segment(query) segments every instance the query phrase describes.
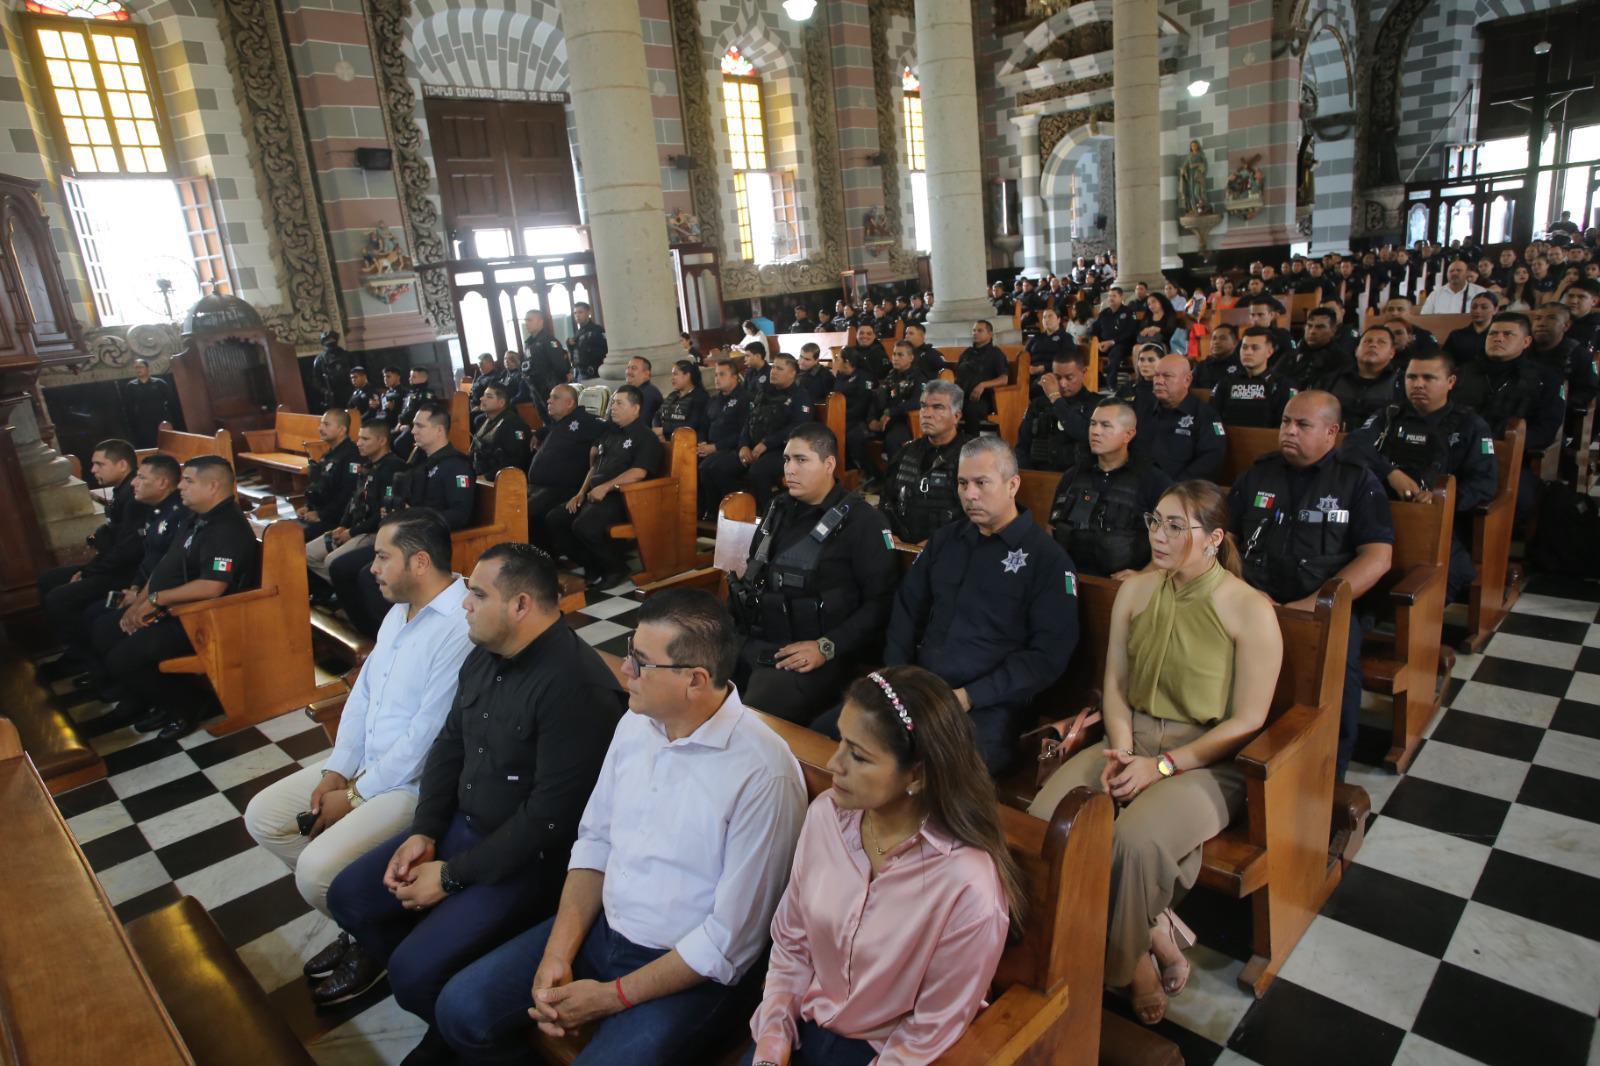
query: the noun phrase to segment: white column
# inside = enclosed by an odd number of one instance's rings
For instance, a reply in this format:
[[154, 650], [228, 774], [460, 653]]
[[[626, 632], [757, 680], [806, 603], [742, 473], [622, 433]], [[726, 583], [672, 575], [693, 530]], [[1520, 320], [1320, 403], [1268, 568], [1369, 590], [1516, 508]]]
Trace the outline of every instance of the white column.
[[1145, 281], [1156, 291], [1163, 280], [1160, 273], [1161, 172], [1157, 0], [1114, 0], [1114, 84], [1113, 89], [1115, 198], [1117, 222], [1118, 282], [1130, 292], [1136, 282]]
[[[931, 266], [935, 304], [926, 324], [927, 339], [934, 344], [970, 343], [971, 323], [978, 318], [992, 318], [993, 310], [987, 299], [982, 160], [978, 119], [970, 0], [919, 0], [916, 6], [917, 53], [924, 119], [931, 240]], [[996, 340], [1013, 340], [1009, 322], [996, 329]]]
[[1049, 254], [1046, 246], [1044, 205], [1041, 195], [1041, 169], [1039, 129], [1040, 115], [1036, 113], [1014, 115], [1011, 120], [1020, 133], [1020, 161], [1018, 186], [1020, 203], [1021, 235], [1023, 239], [1023, 273], [1029, 276], [1040, 277], [1049, 271]]
[[657, 377], [664, 377], [679, 352], [675, 286], [672, 279], [652, 113], [637, 0], [578, 0], [562, 4], [562, 23], [568, 55], [572, 97], [583, 169], [587, 221], [595, 257], [609, 352], [600, 372], [603, 378], [620, 381], [628, 359], [638, 355], [650, 360]]

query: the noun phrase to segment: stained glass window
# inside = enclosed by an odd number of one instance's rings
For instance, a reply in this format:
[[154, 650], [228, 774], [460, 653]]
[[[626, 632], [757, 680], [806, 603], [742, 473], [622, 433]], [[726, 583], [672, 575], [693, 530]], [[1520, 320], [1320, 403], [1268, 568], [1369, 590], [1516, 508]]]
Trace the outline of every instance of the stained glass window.
[[67, 17], [127, 22], [130, 18], [129, 13], [118, 0], [26, 0], [25, 10], [33, 13]]
[[926, 170], [926, 164], [922, 104], [919, 90], [907, 89], [902, 96], [902, 113], [907, 149], [907, 168], [914, 171]]
[[756, 72], [753, 64], [743, 56], [737, 46], [730, 46], [722, 57], [721, 64], [721, 71], [725, 76], [744, 77], [754, 77]]
[[920, 81], [913, 68], [908, 65], [903, 68], [902, 77], [902, 89], [906, 92], [920, 92]]

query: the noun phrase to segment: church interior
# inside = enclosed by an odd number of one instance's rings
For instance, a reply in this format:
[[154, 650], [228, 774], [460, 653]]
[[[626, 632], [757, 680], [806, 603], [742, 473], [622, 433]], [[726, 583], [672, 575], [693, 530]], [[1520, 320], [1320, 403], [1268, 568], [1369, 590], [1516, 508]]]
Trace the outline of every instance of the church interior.
[[[21, 860], [0, 889], [0, 1063], [37, 1065], [530, 1063], [1595, 1066], [1600, 1063], [1600, 475], [1600, 0], [0, 0], [0, 837]], [[721, 798], [758, 750], [774, 785]]]

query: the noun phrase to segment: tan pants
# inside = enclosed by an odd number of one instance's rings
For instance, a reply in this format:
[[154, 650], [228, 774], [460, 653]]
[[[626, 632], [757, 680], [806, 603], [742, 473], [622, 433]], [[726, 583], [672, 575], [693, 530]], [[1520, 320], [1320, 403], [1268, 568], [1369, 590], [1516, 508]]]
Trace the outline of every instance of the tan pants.
[[319, 536], [306, 543], [307, 567], [324, 580], [331, 582], [330, 569], [333, 562], [347, 553], [372, 544], [375, 540], [375, 536], [371, 534], [353, 535], [343, 544], [329, 551], [324, 536]]
[[320, 768], [305, 768], [273, 783], [252, 798], [244, 814], [245, 827], [255, 841], [283, 861], [294, 872], [297, 889], [308, 904], [327, 916], [326, 896], [332, 881], [344, 868], [382, 842], [409, 829], [418, 796], [404, 789], [393, 789], [370, 798], [312, 840], [299, 834], [295, 815], [309, 808], [310, 797], [321, 777]]
[[[1129, 985], [1140, 958], [1150, 950], [1150, 934], [1156, 919], [1183, 890], [1193, 887], [1200, 870], [1202, 844], [1225, 828], [1244, 803], [1244, 782], [1229, 760], [1216, 766], [1188, 771], [1171, 779], [1158, 780], [1127, 805], [1119, 807], [1114, 829], [1108, 938], [1105, 984], [1117, 989]], [[1047, 820], [1065, 793], [1080, 785], [1101, 791], [1100, 776], [1105, 765], [1104, 744], [1094, 744], [1075, 755], [1048, 780], [1029, 808], [1031, 814]], [[1139, 756], [1155, 756], [1179, 747], [1207, 731], [1208, 727], [1162, 720], [1135, 710], [1132, 719], [1133, 747]]]

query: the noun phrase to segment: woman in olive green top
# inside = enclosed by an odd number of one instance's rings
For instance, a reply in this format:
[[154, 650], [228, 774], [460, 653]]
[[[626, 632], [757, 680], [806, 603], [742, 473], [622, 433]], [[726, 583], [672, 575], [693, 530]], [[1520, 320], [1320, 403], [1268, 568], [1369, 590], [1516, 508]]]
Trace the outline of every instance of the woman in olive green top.
[[1182, 952], [1193, 938], [1168, 908], [1180, 890], [1191, 888], [1199, 872], [1202, 844], [1227, 826], [1244, 802], [1244, 783], [1229, 758], [1264, 726], [1283, 657], [1281, 635], [1270, 600], [1239, 578], [1238, 552], [1229, 535], [1224, 495], [1210, 482], [1186, 481], [1171, 487], [1146, 519], [1152, 548], [1152, 566], [1122, 583], [1111, 618], [1103, 702], [1105, 748], [1081, 750], [1046, 782], [1029, 811], [1046, 819], [1068, 790], [1081, 784], [1108, 792], [1121, 807], [1115, 824], [1106, 985], [1126, 989], [1141, 1020], [1153, 1025], [1164, 1017], [1168, 996], [1182, 991], [1190, 970]]

